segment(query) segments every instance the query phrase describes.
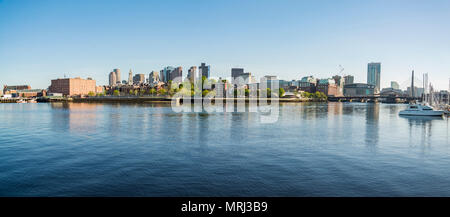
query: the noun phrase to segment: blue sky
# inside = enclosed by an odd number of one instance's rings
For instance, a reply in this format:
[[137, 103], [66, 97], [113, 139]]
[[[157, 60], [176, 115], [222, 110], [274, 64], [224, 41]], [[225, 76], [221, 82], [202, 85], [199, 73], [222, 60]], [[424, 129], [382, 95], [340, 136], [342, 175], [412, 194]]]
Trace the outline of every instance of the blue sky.
[[447, 89], [450, 76], [450, 0], [434, 1], [394, 0], [379, 1], [361, 0], [350, 1], [252, 0], [162, 0], [157, 1], [143, 0], [0, 0], [0, 84], [17, 84], [28, 83], [34, 88], [48, 88], [51, 79], [67, 76], [93, 77], [100, 84], [107, 84], [108, 74], [113, 68], [120, 68], [123, 74], [132, 69], [134, 73], [148, 73], [168, 65], [183, 67], [186, 74], [187, 67], [205, 62], [212, 66], [212, 76], [230, 77], [231, 67], [242, 67], [259, 77], [268, 74], [278, 75], [282, 79], [297, 79], [310, 74], [320, 78], [330, 77], [339, 72], [339, 64], [345, 68], [344, 74], [354, 75], [356, 82], [366, 82], [367, 62], [382, 62], [381, 87], [389, 86], [391, 80], [397, 80], [403, 88], [407, 85], [411, 70], [415, 69], [417, 73], [428, 72], [431, 82], [440, 89]]

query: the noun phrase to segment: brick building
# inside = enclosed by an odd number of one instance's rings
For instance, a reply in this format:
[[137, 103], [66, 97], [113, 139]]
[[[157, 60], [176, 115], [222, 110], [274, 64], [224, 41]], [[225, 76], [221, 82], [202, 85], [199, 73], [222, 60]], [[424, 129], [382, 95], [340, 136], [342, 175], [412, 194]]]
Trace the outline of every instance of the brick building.
[[61, 93], [66, 96], [84, 95], [88, 95], [89, 92], [97, 93], [96, 85], [96, 81], [89, 78], [87, 79], [82, 79], [78, 77], [76, 78], [72, 78], [56, 79], [51, 81], [51, 85], [49, 88], [49, 92], [52, 93]]

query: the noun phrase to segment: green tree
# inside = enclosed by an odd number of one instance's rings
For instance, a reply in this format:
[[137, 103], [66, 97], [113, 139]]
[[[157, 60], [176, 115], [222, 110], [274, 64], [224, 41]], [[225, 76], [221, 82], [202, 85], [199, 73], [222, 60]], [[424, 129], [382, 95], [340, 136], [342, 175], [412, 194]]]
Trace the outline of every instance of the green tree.
[[282, 88], [280, 88], [279, 91], [279, 97], [283, 97], [285, 93], [285, 90]]
[[155, 88], [152, 88], [149, 90], [149, 94], [154, 95], [157, 93], [157, 92]]
[[133, 95], [134, 91], [133, 93], [133, 90], [129, 90], [129, 95]]
[[245, 96], [248, 97], [249, 97], [250, 92], [249, 89], [245, 89]]
[[209, 92], [209, 90], [203, 90], [202, 92], [202, 96], [205, 97]]
[[145, 93], [145, 89], [141, 89], [140, 91], [140, 95], [143, 96]]
[[114, 90], [113, 93], [114, 96], [120, 96], [120, 94], [119, 90]]
[[91, 90], [88, 94], [88, 96], [95, 96], [95, 93], [92, 91]]
[[267, 97], [270, 98], [271, 98], [271, 89], [269, 88], [267, 88]]
[[166, 95], [167, 93], [167, 91], [163, 88], [161, 88], [157, 91], [158, 95]]

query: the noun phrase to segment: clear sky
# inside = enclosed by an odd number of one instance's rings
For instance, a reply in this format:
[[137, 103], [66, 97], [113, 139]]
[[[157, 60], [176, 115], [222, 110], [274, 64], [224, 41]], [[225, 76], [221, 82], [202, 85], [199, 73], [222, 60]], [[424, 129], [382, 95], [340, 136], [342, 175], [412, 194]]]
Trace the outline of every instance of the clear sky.
[[367, 62], [382, 62], [381, 87], [389, 86], [391, 80], [398, 81], [402, 89], [406, 87], [412, 68], [421, 78], [421, 73], [428, 72], [430, 80], [438, 89], [447, 89], [450, 76], [450, 0], [435, 1], [395, 0], [378, 1], [364, 0], [345, 1], [258, 0], [37, 0], [0, 0], [0, 84], [30, 84], [34, 88], [48, 88], [50, 80], [67, 75], [71, 77], [92, 77], [100, 84], [107, 84], [109, 72], [114, 68], [121, 68], [123, 80], [130, 68], [136, 73], [148, 73], [154, 70], [160, 71], [164, 66], [183, 66], [185, 75], [188, 67], [205, 62], [211, 65], [213, 77], [228, 77], [232, 67], [243, 67], [257, 76], [277, 75], [282, 79], [297, 79], [310, 74], [320, 78], [330, 77], [339, 72], [339, 64], [345, 68], [344, 74], [355, 75], [355, 82], [366, 82]]

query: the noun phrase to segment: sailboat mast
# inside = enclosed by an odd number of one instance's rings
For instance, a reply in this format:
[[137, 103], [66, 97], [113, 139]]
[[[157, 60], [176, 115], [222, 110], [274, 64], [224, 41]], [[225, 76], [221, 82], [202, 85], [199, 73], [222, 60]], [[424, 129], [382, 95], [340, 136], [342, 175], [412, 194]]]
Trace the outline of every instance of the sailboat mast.
[[411, 96], [413, 99], [413, 101], [415, 96], [414, 91], [414, 69], [412, 72], [411, 88]]

